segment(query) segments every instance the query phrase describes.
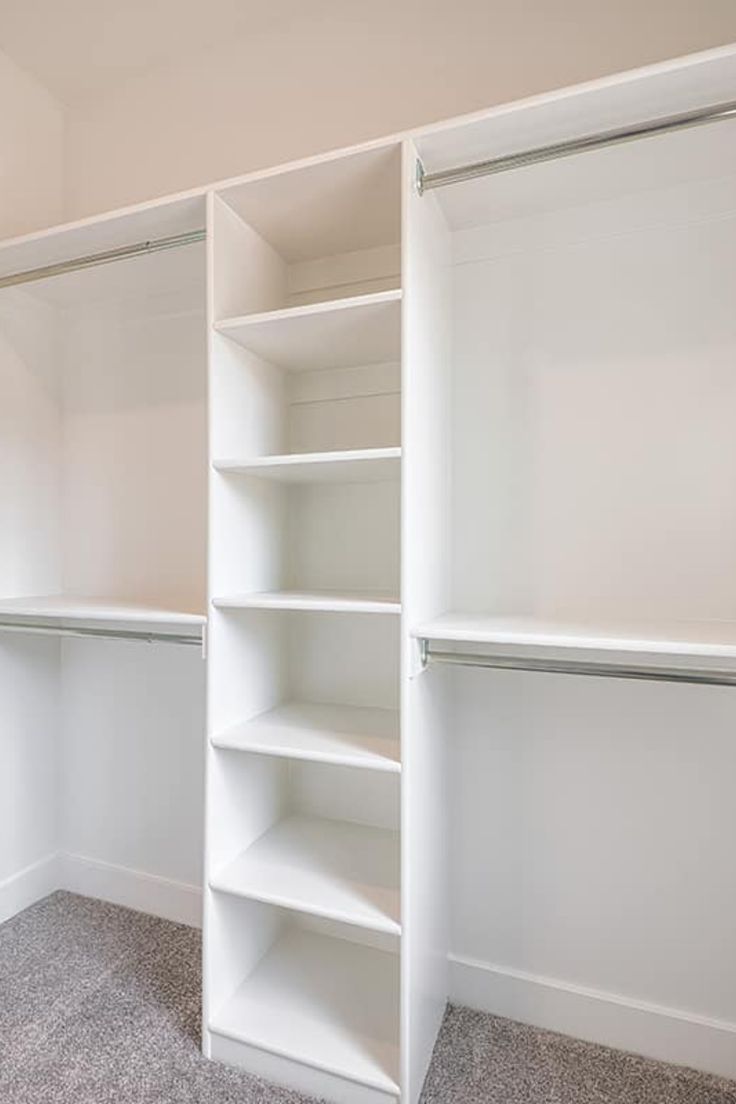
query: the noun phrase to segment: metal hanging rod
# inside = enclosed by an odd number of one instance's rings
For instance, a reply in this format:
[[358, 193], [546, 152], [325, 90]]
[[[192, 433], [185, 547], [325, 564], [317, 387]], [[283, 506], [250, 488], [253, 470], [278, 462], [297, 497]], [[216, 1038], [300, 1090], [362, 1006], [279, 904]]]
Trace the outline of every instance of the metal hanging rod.
[[445, 651], [432, 648], [427, 639], [419, 639], [421, 663], [425, 667], [431, 662], [479, 668], [526, 671], [644, 681], [657, 681], [695, 684], [736, 686], [736, 671], [656, 665], [624, 665], [581, 660], [528, 658]]
[[0, 277], [0, 289], [37, 281], [122, 260], [130, 259], [201, 242], [206, 239], [206, 229], [199, 229], [175, 235], [146, 241], [68, 260], [37, 268]]
[[144, 630], [129, 630], [99, 627], [80, 627], [62, 626], [49, 622], [18, 623], [18, 622], [0, 621], [0, 631], [59, 637], [94, 638], [101, 638], [157, 644], [193, 645], [202, 648], [203, 644], [203, 635], [195, 636], [178, 633], [160, 632]]
[[426, 174], [420, 162], [417, 166], [417, 186], [419, 193], [456, 183], [505, 172], [532, 165], [575, 155], [580, 153], [685, 129], [736, 118], [736, 101], [711, 106], [685, 113], [657, 119], [525, 151]]

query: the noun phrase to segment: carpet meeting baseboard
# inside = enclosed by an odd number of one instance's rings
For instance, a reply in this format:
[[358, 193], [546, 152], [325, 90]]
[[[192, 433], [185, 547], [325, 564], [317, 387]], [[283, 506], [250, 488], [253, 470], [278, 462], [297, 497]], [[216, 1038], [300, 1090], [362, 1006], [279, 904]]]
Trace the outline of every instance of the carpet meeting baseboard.
[[193, 927], [201, 927], [202, 892], [199, 887], [77, 854], [61, 852], [50, 854], [0, 882], [0, 924], [58, 889], [97, 899]]
[[[508, 968], [456, 954], [449, 955], [450, 1002], [589, 1041], [736, 1079], [736, 1024], [713, 1019]], [[202, 889], [195, 886], [80, 855], [61, 852], [48, 855], [0, 883], [0, 923], [60, 888], [196, 928], [201, 924]]]
[[62, 853], [59, 857], [59, 888], [88, 897], [92, 897], [194, 927], [201, 927], [202, 892], [199, 887], [76, 854]]
[[454, 954], [449, 955], [450, 999], [453, 1003], [589, 1041], [673, 1063], [697, 1068], [725, 1077], [736, 1078], [736, 1024], [712, 1019], [507, 968]]
[[4, 922], [60, 887], [58, 883], [58, 854], [51, 853], [1, 881], [0, 882], [0, 923]]

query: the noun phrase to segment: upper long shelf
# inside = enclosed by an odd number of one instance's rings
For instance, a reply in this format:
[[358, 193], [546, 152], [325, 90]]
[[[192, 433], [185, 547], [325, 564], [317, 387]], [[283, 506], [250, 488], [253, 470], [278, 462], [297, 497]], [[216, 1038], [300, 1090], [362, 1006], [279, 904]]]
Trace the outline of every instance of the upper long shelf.
[[292, 371], [355, 367], [398, 360], [400, 355], [401, 289], [392, 290], [228, 319], [217, 323], [218, 330], [262, 359]]
[[[691, 621], [581, 622], [535, 618], [457, 613], [448, 613], [431, 621], [413, 627], [410, 634], [426, 643], [425, 657], [461, 663], [465, 661], [484, 666], [513, 667], [584, 674], [588, 673], [624, 677], [679, 681], [736, 683], [736, 621]], [[434, 645], [443, 643], [458, 645], [454, 652], [439, 651]]]
[[198, 612], [164, 609], [148, 604], [124, 602], [113, 598], [60, 595], [46, 595], [0, 600], [0, 628], [22, 631], [67, 634], [111, 636], [168, 640], [184, 643], [201, 643], [206, 619], [205, 615]]

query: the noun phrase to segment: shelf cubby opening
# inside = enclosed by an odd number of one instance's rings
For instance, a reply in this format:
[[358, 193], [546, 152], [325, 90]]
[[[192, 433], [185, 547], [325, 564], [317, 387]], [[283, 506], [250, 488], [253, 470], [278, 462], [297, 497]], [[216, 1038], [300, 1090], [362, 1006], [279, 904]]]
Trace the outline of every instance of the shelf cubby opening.
[[214, 890], [345, 923], [356, 927], [396, 935], [400, 934], [398, 801], [398, 776], [390, 773], [357, 771], [347, 767], [218, 750], [212, 762], [210, 793], [217, 806], [220, 825], [212, 830], [209, 886]]
[[217, 320], [305, 306], [365, 294], [386, 292], [400, 287], [400, 147], [396, 144], [323, 161], [224, 188], [217, 196], [218, 220], [228, 239], [219, 273], [215, 273], [215, 307]]
[[[396, 618], [352, 613], [338, 616], [325, 612], [214, 609], [211, 616], [210, 643], [214, 660], [211, 671], [211, 700], [210, 735], [215, 743], [230, 746], [231, 741], [249, 751], [248, 740], [255, 735], [249, 724], [264, 721], [274, 710], [293, 710], [288, 723], [296, 725], [294, 740], [303, 748], [305, 759], [346, 755], [348, 765], [360, 766], [367, 752], [369, 760], [377, 753], [392, 769], [399, 764], [399, 632]], [[346, 741], [348, 750], [336, 753], [333, 740]], [[361, 763], [352, 763], [353, 755], [361, 758]]]
[[[225, 558], [215, 554], [213, 576], [216, 580], [215, 604], [272, 608], [327, 608], [397, 612], [399, 599], [400, 484], [396, 462], [383, 460], [377, 474], [394, 476], [368, 482], [285, 482], [237, 472], [222, 472], [213, 488], [213, 511], [224, 518], [231, 534]], [[360, 468], [358, 460], [347, 463]]]
[[[211, 923], [214, 930], [210, 964], [213, 1010], [208, 1023], [212, 1056], [253, 1069], [254, 1059], [261, 1070], [268, 1068], [283, 1083], [290, 1083], [290, 1062], [309, 1067], [329, 1080], [313, 1083], [315, 1093], [334, 1095], [336, 1084], [341, 1084], [344, 1097], [349, 1082], [353, 1096], [364, 1086], [366, 1103], [385, 1104], [398, 1096], [399, 996], [399, 957], [380, 934], [369, 944], [356, 942], [351, 927], [305, 917], [261, 903], [245, 901], [214, 893], [211, 906]], [[271, 1056], [271, 1065], [266, 1067], [253, 1053], [253, 1049]]]
[[293, 360], [270, 349], [268, 357], [260, 356], [221, 333], [213, 334], [213, 430], [212, 451], [216, 461], [244, 461], [270, 456], [284, 456], [400, 447], [401, 435], [400, 303], [395, 299], [387, 316], [390, 327], [377, 345], [360, 326], [350, 329], [350, 348], [337, 348], [326, 335], [313, 350], [302, 338], [295, 342]]

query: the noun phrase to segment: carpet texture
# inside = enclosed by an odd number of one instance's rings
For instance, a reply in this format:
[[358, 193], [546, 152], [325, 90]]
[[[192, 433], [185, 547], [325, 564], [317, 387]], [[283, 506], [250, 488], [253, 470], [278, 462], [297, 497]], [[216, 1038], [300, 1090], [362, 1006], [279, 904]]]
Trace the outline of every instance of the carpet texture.
[[[0, 927], [0, 1104], [284, 1104], [306, 1104], [301, 1095], [271, 1086], [238, 1071], [204, 1060], [199, 1052], [200, 936], [193, 929], [59, 891]], [[736, 1084], [577, 1041], [469, 1010], [449, 1007], [424, 1091], [423, 1104], [736, 1104]]]

